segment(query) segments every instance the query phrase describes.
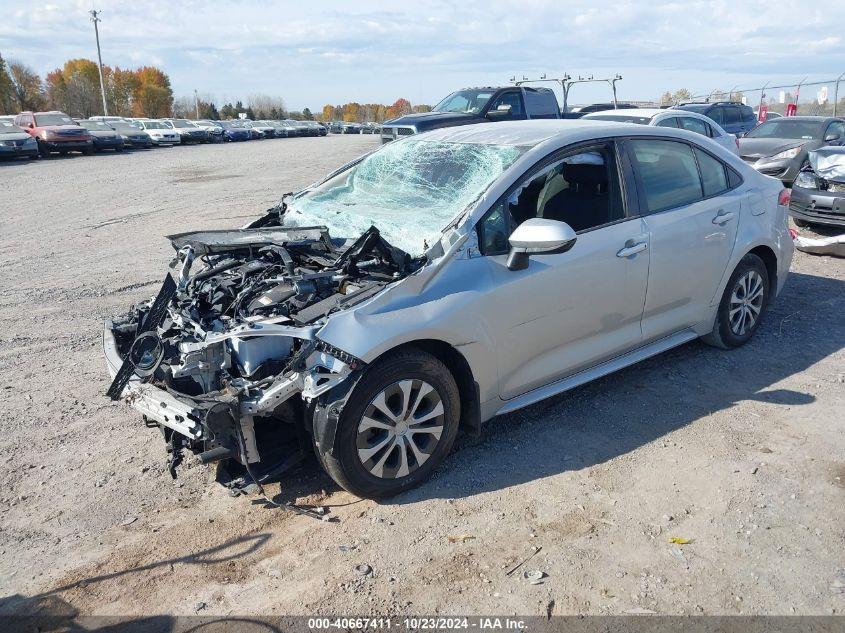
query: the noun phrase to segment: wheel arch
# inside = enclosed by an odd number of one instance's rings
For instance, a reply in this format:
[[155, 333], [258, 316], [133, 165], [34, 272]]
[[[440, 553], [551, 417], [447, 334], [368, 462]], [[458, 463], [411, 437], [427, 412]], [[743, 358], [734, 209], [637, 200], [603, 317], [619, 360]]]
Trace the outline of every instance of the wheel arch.
[[437, 339], [426, 338], [414, 340], [402, 343], [383, 352], [372, 362], [377, 362], [387, 355], [400, 350], [412, 348], [420, 350], [430, 354], [442, 362], [450, 372], [458, 387], [460, 402], [460, 426], [476, 432], [480, 429], [480, 391], [469, 363], [459, 349], [447, 342]]
[[481, 422], [480, 390], [467, 359], [456, 347], [444, 341], [436, 339], [416, 339], [399, 344], [382, 352], [368, 363], [365, 368], [357, 370], [354, 375], [307, 406], [303, 408], [305, 429], [310, 429], [315, 444], [320, 451], [333, 454], [336, 434], [341, 413], [353, 391], [368, 367], [372, 366], [387, 356], [402, 350], [415, 349], [429, 353], [443, 363], [454, 379], [457, 385], [460, 404], [460, 426], [469, 429], [476, 434], [480, 432]]
[[[766, 268], [769, 279], [769, 289], [776, 289], [778, 286], [778, 261], [777, 256], [773, 249], [766, 245], [759, 245], [749, 250], [747, 254], [752, 254], [758, 256], [763, 262]], [[769, 292], [769, 300], [770, 302], [775, 292]]]

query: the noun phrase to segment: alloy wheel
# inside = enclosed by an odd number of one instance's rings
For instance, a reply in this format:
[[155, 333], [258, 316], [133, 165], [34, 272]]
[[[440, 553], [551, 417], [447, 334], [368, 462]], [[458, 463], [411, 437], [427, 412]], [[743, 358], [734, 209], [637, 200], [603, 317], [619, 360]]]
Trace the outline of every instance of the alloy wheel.
[[760, 316], [764, 300], [764, 282], [762, 276], [755, 270], [749, 270], [737, 280], [731, 295], [729, 307], [729, 319], [731, 331], [738, 336], [743, 336], [754, 328]]
[[368, 405], [358, 425], [356, 443], [358, 458], [369, 473], [376, 477], [384, 479], [395, 479], [407, 476], [421, 467], [429, 458], [435, 450], [443, 433], [445, 422], [444, 406], [440, 395], [432, 385], [420, 379], [406, 379], [391, 384], [378, 393]]

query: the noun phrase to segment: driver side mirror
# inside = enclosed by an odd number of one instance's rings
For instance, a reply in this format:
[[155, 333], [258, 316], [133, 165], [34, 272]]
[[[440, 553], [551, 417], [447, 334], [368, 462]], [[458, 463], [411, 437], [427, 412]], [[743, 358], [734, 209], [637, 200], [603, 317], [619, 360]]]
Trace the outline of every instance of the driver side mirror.
[[825, 136], [824, 141], [827, 143], [831, 143], [835, 141], [839, 141], [840, 139], [840, 134], [836, 133], [832, 133]]
[[528, 267], [530, 254], [553, 254], [566, 252], [574, 246], [577, 237], [573, 229], [564, 222], [541, 218], [531, 218], [522, 223], [514, 230], [509, 239], [510, 250], [507, 262], [508, 269], [513, 271], [522, 270]]
[[508, 104], [500, 104], [495, 110], [491, 109], [486, 115], [488, 119], [493, 120], [497, 120], [509, 118], [511, 114], [512, 106]]

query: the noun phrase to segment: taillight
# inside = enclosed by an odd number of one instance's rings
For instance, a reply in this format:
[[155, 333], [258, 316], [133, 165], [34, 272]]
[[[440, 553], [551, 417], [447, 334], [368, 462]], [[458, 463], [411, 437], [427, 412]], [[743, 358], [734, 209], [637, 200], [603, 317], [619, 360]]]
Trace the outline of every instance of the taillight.
[[738, 137], [736, 135], [735, 138], [735, 144], [738, 151], [740, 147], [740, 146]]
[[792, 240], [793, 240], [797, 237], [798, 233], [796, 229], [790, 227], [789, 229], [788, 227], [788, 231]]
[[782, 206], [788, 206], [790, 203], [791, 195], [791, 191], [788, 189], [782, 189], [778, 197], [778, 204]]

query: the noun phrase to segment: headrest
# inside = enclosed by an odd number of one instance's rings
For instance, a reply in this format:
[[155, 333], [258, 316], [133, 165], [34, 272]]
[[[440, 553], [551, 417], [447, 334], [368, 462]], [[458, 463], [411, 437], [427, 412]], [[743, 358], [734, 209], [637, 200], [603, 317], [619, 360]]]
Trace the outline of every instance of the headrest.
[[589, 186], [590, 185], [604, 184], [607, 180], [606, 168], [602, 166], [586, 164], [572, 164], [564, 163], [562, 171], [562, 175], [568, 183], [572, 183]]

